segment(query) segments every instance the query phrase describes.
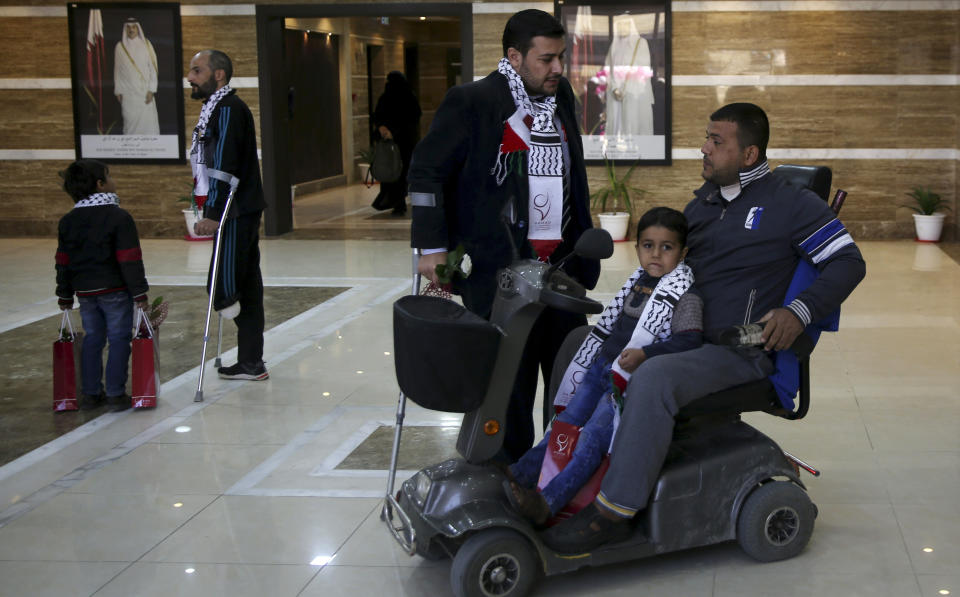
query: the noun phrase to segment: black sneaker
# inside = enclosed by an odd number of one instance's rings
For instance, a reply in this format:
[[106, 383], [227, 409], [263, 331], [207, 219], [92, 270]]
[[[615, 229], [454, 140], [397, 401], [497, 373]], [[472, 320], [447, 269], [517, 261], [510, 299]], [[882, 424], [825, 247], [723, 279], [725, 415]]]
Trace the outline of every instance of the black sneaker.
[[94, 396], [85, 394], [81, 394], [79, 398], [79, 406], [80, 410], [90, 410], [95, 409], [103, 405], [106, 399], [105, 395], [102, 391], [100, 394]]
[[110, 397], [106, 397], [106, 402], [111, 412], [119, 412], [131, 408], [133, 402], [129, 394], [123, 394], [122, 395]]
[[262, 361], [255, 364], [248, 364], [239, 362], [232, 366], [228, 367], [222, 367], [218, 369], [219, 377], [223, 379], [250, 380], [259, 381], [268, 379], [269, 375]]

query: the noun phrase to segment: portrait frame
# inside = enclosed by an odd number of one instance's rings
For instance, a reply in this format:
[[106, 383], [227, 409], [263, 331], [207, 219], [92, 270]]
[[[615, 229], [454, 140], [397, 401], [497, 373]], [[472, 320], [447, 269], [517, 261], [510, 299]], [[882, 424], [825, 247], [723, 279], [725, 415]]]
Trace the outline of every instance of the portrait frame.
[[577, 105], [577, 116], [583, 142], [585, 160], [588, 165], [603, 164], [605, 159], [644, 165], [671, 165], [671, 0], [555, 0], [555, 15], [566, 29], [566, 55], [564, 74], [573, 88]]
[[[165, 164], [186, 162], [180, 5], [176, 3], [67, 3], [76, 159], [95, 159], [108, 163]], [[135, 18], [137, 26], [127, 23]]]

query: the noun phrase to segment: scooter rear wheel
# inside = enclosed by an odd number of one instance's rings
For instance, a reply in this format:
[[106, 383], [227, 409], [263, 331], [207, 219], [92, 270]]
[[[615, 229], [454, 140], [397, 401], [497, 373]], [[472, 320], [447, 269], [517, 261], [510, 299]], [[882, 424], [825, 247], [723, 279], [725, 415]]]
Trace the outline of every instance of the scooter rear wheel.
[[750, 494], [741, 509], [737, 524], [737, 539], [742, 549], [753, 558], [765, 562], [787, 559], [795, 556], [806, 546], [812, 534], [816, 515], [816, 508], [803, 489], [791, 482], [783, 481], [773, 481], [763, 485]]
[[523, 597], [529, 593], [541, 573], [539, 562], [530, 543], [520, 534], [508, 529], [498, 528], [479, 532], [467, 540], [455, 555], [451, 569], [451, 586], [456, 597]]

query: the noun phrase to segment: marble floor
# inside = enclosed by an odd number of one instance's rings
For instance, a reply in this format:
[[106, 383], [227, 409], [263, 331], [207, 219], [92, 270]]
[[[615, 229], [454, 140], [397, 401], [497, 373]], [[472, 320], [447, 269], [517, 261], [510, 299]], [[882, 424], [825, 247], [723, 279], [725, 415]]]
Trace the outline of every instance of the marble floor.
[[[302, 240], [295, 237], [262, 241], [264, 279], [268, 286], [325, 287], [348, 289], [272, 328], [266, 335], [266, 356], [272, 377], [266, 382], [235, 382], [205, 376], [204, 403], [194, 403], [197, 366], [166, 381], [156, 410], [104, 414], [0, 467], [0, 595], [5, 596], [211, 596], [416, 596], [449, 594], [449, 561], [430, 562], [402, 553], [377, 516], [386, 481], [384, 445], [395, 416], [397, 391], [393, 368], [391, 303], [409, 290], [410, 257], [406, 241]], [[960, 266], [939, 246], [895, 241], [860, 243], [868, 264], [868, 276], [845, 305], [841, 332], [825, 336], [813, 358], [813, 404], [808, 418], [793, 423], [760, 414], [746, 417], [786, 449], [823, 470], [821, 478], [804, 477], [820, 513], [810, 545], [795, 559], [771, 564], [755, 563], [731, 543], [540, 580], [533, 595], [764, 597], [912, 597], [960, 594], [960, 353]], [[52, 280], [53, 239], [0, 239], [0, 331], [11, 330], [56, 314]], [[143, 242], [148, 278], [155, 285], [201, 285], [210, 247], [171, 239]], [[459, 418], [409, 405], [405, 424], [411, 428], [400, 480], [449, 451]], [[631, 247], [619, 243], [593, 296], [607, 300], [634, 266]]]
[[299, 239], [318, 239], [410, 240], [410, 210], [403, 216], [393, 215], [390, 210], [379, 212], [370, 207], [379, 192], [379, 182], [370, 187], [360, 184], [337, 187], [303, 195], [295, 194], [293, 202], [294, 231], [284, 237]]

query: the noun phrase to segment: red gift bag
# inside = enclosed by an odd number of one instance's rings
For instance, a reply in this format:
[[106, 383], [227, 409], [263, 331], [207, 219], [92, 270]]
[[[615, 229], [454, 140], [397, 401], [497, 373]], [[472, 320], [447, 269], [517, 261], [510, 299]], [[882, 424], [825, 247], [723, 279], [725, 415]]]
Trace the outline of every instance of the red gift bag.
[[137, 309], [134, 331], [135, 336], [132, 342], [132, 388], [131, 395], [133, 408], [155, 408], [160, 386], [157, 347], [158, 340], [146, 314], [142, 309]]
[[[581, 428], [569, 423], [554, 420], [551, 429], [551, 435], [550, 444], [545, 454], [537, 487], [541, 491], [571, 460], [578, 440]], [[545, 525], [552, 526], [570, 517], [591, 503], [599, 493], [602, 480], [609, 466], [609, 454], [603, 456], [599, 466], [587, 482], [567, 504], [555, 516], [548, 519]]]
[[77, 392], [79, 368], [77, 363], [80, 350], [80, 335], [74, 331], [68, 310], [63, 310], [58, 339], [53, 344], [53, 408], [54, 412], [73, 411], [78, 410]]

